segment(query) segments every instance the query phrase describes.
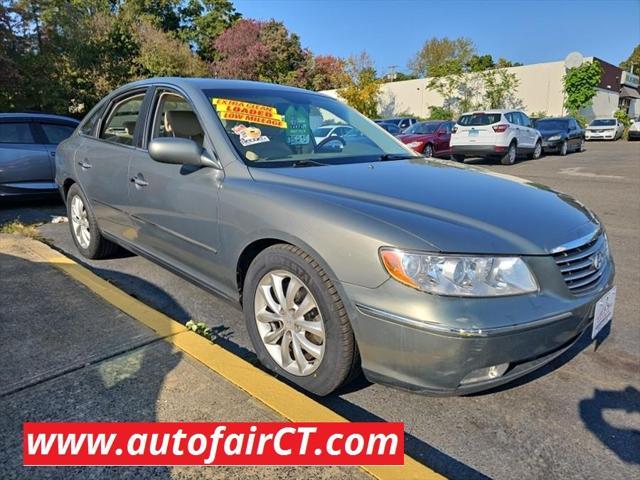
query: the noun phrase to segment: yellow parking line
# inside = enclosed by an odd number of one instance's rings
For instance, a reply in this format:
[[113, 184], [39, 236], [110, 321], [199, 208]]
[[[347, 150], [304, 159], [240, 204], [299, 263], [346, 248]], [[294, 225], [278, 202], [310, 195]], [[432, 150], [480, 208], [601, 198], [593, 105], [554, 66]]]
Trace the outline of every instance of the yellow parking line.
[[[348, 420], [237, 356], [191, 331], [178, 322], [129, 295], [76, 262], [40, 242], [28, 241], [27, 248], [47, 263], [51, 264], [91, 290], [110, 304], [149, 327], [170, 343], [176, 346], [287, 419], [294, 422], [347, 422]], [[443, 479], [443, 477], [405, 454], [405, 462], [403, 466], [380, 467], [376, 466], [362, 466], [361, 468], [379, 480], [420, 480]]]

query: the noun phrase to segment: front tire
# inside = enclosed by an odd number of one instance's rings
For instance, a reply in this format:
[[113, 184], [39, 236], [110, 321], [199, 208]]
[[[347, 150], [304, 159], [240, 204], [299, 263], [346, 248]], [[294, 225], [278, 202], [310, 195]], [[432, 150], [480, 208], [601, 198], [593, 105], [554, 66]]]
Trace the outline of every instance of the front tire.
[[430, 143], [426, 144], [422, 152], [425, 157], [430, 158], [433, 156], [433, 147]]
[[334, 285], [319, 264], [310, 256], [294, 245], [278, 244], [266, 249], [257, 256], [249, 267], [244, 284], [243, 308], [247, 329], [258, 358], [267, 368], [314, 394], [323, 396], [331, 393], [353, 376], [360, 364], [354, 335], [344, 306]]
[[561, 156], [565, 156], [567, 155], [568, 147], [566, 139], [565, 141], [563, 141], [559, 149], [559, 153]]
[[112, 255], [118, 248], [115, 244], [104, 238], [99, 229], [95, 216], [89, 207], [85, 196], [77, 184], [72, 185], [67, 194], [67, 212], [72, 238], [79, 252], [85, 257], [91, 259], [99, 259], [106, 258]]

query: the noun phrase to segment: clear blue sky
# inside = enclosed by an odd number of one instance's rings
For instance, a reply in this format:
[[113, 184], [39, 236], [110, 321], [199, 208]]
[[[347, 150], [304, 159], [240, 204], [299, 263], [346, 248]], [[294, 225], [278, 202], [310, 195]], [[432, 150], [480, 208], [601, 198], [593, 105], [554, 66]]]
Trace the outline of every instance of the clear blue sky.
[[390, 65], [397, 65], [399, 71], [405, 71], [407, 63], [427, 38], [448, 36], [452, 38], [462, 36], [470, 37], [475, 43], [479, 52], [527, 64], [563, 60], [570, 51], [579, 51], [586, 56], [596, 56], [615, 65], [627, 58], [636, 44], [640, 43], [640, 0], [532, 1], [478, 1], [464, 0], [442, 1], [411, 0], [234, 0], [235, 7], [245, 18], [266, 19], [273, 18], [284, 22], [288, 29], [298, 34], [303, 45], [317, 54], [330, 54], [343, 57], [366, 49], [375, 61], [380, 74], [386, 73]]

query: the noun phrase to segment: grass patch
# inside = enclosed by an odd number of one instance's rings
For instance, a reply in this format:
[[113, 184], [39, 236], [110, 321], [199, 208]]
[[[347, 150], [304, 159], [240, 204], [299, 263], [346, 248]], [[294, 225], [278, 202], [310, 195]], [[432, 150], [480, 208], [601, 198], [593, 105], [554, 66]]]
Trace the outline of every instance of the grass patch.
[[37, 239], [41, 238], [37, 229], [38, 224], [24, 224], [19, 220], [14, 220], [10, 222], [0, 225], [0, 233], [5, 234], [18, 234], [32, 238]]

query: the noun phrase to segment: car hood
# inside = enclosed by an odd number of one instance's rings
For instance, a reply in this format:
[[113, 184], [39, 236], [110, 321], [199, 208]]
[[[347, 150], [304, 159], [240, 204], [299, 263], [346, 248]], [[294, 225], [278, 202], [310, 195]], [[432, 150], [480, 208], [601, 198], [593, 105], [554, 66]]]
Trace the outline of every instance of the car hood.
[[273, 182], [300, 189], [297, 195], [321, 194], [320, 200], [357, 211], [424, 240], [432, 248], [445, 252], [543, 255], [566, 243], [593, 233], [599, 229], [599, 221], [587, 208], [575, 199], [537, 183], [468, 166], [460, 166], [447, 161], [415, 159], [411, 160], [353, 164], [317, 167], [264, 169], [260, 168], [250, 169], [255, 180]]
[[539, 130], [541, 134], [542, 137], [546, 139], [552, 136], [557, 135], [565, 136], [567, 132], [565, 131], [567, 130]]
[[401, 134], [396, 137], [404, 143], [409, 143], [415, 141], [421, 141], [423, 142], [432, 139], [433, 135], [429, 134]]

